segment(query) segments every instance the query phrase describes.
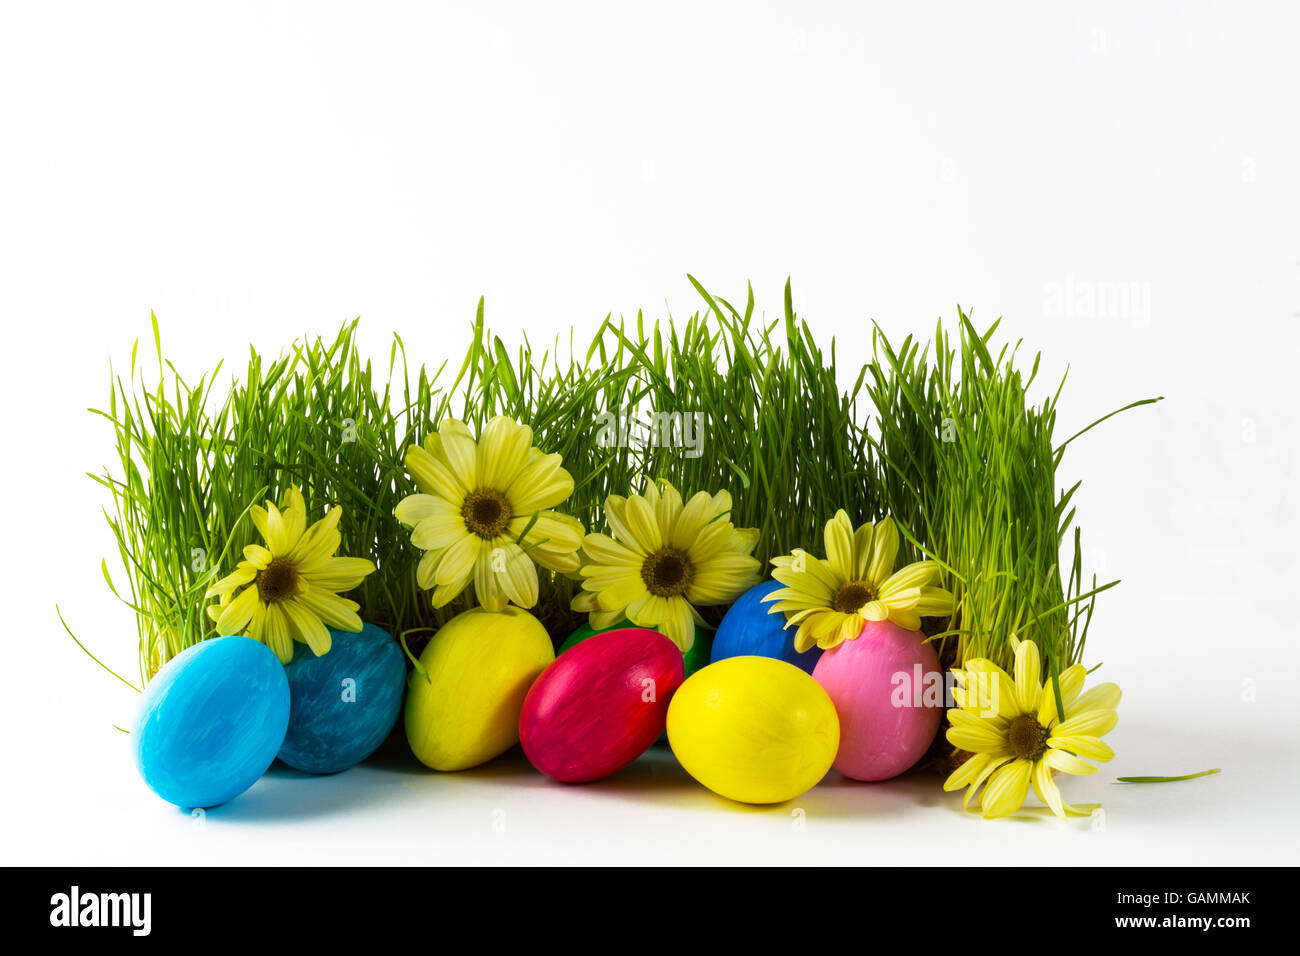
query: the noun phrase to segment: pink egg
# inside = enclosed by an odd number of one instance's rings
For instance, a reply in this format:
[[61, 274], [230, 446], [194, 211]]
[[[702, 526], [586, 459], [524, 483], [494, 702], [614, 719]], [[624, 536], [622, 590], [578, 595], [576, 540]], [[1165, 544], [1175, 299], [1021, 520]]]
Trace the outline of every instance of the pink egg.
[[538, 770], [557, 781], [577, 783], [596, 780], [614, 773], [641, 755], [664, 730], [669, 701], [684, 679], [683, 656], [672, 642], [657, 632], [640, 628], [627, 628], [595, 634], [561, 654], [538, 678], [525, 697], [520, 723], [520, 740], [526, 756]]
[[840, 745], [833, 768], [852, 779], [867, 781], [887, 780], [909, 769], [922, 757], [936, 736], [943, 711], [942, 677], [936, 652], [921, 634], [887, 622], [868, 622], [857, 639], [844, 642], [821, 655], [812, 675], [834, 702], [840, 722]]

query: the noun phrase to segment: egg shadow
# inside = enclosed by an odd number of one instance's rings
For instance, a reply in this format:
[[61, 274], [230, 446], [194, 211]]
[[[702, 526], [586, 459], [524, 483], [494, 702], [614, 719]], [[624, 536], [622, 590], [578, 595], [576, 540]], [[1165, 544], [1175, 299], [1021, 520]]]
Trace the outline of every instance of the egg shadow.
[[[582, 784], [558, 783], [535, 770], [518, 745], [485, 764], [462, 771], [439, 772], [422, 765], [411, 753], [400, 723], [375, 753], [356, 768], [329, 775], [306, 774], [278, 762], [247, 792], [227, 804], [203, 811], [211, 821], [254, 825], [322, 817], [425, 797], [425, 783], [436, 777], [450, 788], [481, 785], [527, 790], [571, 791], [576, 797], [653, 805], [689, 813], [787, 814], [798, 808], [814, 818], [847, 820], [899, 816], [909, 812], [938, 810], [978, 822], [980, 814], [962, 808], [961, 794], [942, 791], [942, 776], [922, 766], [889, 781], [860, 782], [831, 771], [813, 788], [786, 802], [760, 805], [737, 802], [708, 790], [689, 775], [666, 744], [656, 743], [633, 762], [607, 778]], [[1169, 819], [1203, 815], [1205, 807], [1222, 799], [1234, 775], [1250, 775], [1295, 742], [1273, 735], [1255, 741], [1229, 731], [1190, 735], [1176, 726], [1147, 723], [1120, 726], [1116, 747], [1124, 766], [1102, 765], [1097, 775], [1067, 779], [1066, 798], [1074, 804], [1102, 803], [1127, 819]], [[1223, 766], [1223, 775], [1170, 784], [1139, 785], [1115, 783], [1117, 773], [1187, 772], [1208, 766]], [[1059, 821], [1030, 794], [1025, 806], [998, 821], [1015, 826], [1055, 826]], [[1287, 786], [1288, 781], [1267, 773], [1256, 783], [1263, 794]]]
[[399, 719], [393, 730], [373, 753], [358, 765], [378, 774], [400, 776], [410, 778], [436, 776], [449, 776], [486, 779], [518, 773], [522, 776], [533, 771], [517, 745], [504, 753], [476, 767], [455, 771], [439, 771], [424, 765], [413, 753], [407, 740], [403, 723]]
[[373, 807], [383, 802], [407, 798], [400, 782], [395, 779], [390, 782], [377, 781], [374, 775], [356, 767], [338, 773], [318, 775], [301, 772], [277, 761], [252, 788], [230, 802], [203, 811], [210, 821], [249, 824], [274, 823], [334, 815], [363, 807]]
[[886, 781], [868, 782], [853, 780], [832, 770], [815, 786], [793, 798], [778, 804], [753, 805], [717, 798], [732, 808], [745, 808], [757, 811], [779, 810], [786, 812], [796, 808], [820, 819], [861, 819], [890, 814], [901, 809], [929, 802], [935, 788], [933, 775], [921, 772]]
[[408, 773], [426, 769], [413, 754], [407, 741], [403, 719], [399, 716], [392, 730], [376, 750], [362, 762], [362, 765], [381, 772]]
[[590, 797], [631, 802], [652, 803], [663, 806], [682, 807], [684, 800], [697, 805], [711, 804], [714, 795], [690, 777], [668, 748], [652, 747], [631, 763], [605, 778], [584, 783], [567, 783], [555, 781], [538, 774], [544, 786], [557, 791], [569, 790]]
[[532, 769], [522, 754], [518, 754], [521, 772], [533, 772], [533, 785], [558, 790], [571, 790], [588, 797], [635, 803], [646, 803], [686, 811], [743, 813], [757, 815], [787, 815], [796, 807], [823, 818], [862, 818], [892, 812], [901, 807], [941, 804], [943, 795], [938, 789], [938, 776], [926, 771], [919, 771], [891, 781], [868, 783], [847, 779], [833, 770], [815, 787], [789, 800], [771, 804], [754, 804], [733, 800], [708, 789], [687, 773], [668, 746], [656, 744], [627, 766], [606, 778], [586, 783], [563, 783], [549, 779]]

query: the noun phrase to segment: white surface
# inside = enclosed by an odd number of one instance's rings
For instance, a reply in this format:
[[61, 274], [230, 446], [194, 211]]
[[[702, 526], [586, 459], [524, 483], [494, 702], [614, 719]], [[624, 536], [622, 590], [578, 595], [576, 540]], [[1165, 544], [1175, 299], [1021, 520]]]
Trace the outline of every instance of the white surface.
[[[6, 337], [3, 567], [6, 594], [0, 858], [25, 863], [460, 861], [1068, 863], [1289, 861], [1296, 842], [1295, 582], [1297, 408], [1293, 382], [1300, 321], [1300, 62], [1294, 56], [1300, 13], [1293, 5], [1230, 3], [959, 6], [662, 3], [637, 14], [592, 6], [411, 7], [6, 5], [0, 13], [0, 298]], [[1105, 802], [1105, 830], [1039, 817], [984, 824], [925, 779], [866, 787], [830, 781], [796, 801], [807, 827], [796, 832], [790, 807], [744, 811], [714, 798], [661, 758], [588, 789], [553, 786], [514, 759], [455, 777], [368, 767], [320, 780], [277, 771], [202, 826], [152, 797], [134, 775], [121, 733], [133, 695], [91, 664], [59, 629], [53, 605], [110, 665], [134, 671], [133, 623], [106, 592], [97, 566], [112, 548], [99, 488], [82, 475], [111, 461], [110, 433], [83, 410], [105, 402], [110, 358], [121, 367], [156, 309], [168, 352], [185, 373], [322, 332], [360, 313], [365, 346], [384, 358], [392, 329], [428, 364], [459, 355], [480, 293], [491, 325], [510, 342], [525, 328], [535, 343], [575, 325], [581, 340], [609, 313], [685, 314], [699, 307], [686, 272], [734, 301], [752, 279], [761, 308], [778, 315], [784, 277], [793, 276], [796, 307], [845, 359], [866, 354], [872, 317], [894, 336], [929, 333], [960, 302], [1045, 354], [1046, 387], [1069, 362], [1061, 435], [1128, 400], [1161, 393], [1167, 402], [1113, 420], [1071, 449], [1062, 474], [1085, 479], [1078, 502], [1091, 562], [1124, 585], [1100, 599], [1089, 658], [1125, 688], [1114, 763], [1094, 778], [1066, 783], [1070, 800]], [[1218, 777], [1158, 788], [1114, 785], [1115, 774], [1184, 772], [1222, 766]]]
[[[81, 736], [62, 757], [40, 759], [42, 771], [60, 784], [20, 795], [9, 820], [7, 863], [113, 865], [142, 862], [179, 865], [274, 864], [497, 864], [841, 864], [926, 866], [1294, 863], [1295, 824], [1285, 810], [1296, 773], [1277, 764], [1290, 741], [1209, 727], [1198, 721], [1181, 727], [1126, 715], [1110, 739], [1120, 754], [1104, 774], [1064, 784], [1072, 800], [1104, 802], [1104, 817], [1061, 823], [1043, 808], [1027, 808], [1003, 821], [987, 822], [960, 809], [960, 800], [940, 791], [937, 777], [917, 776], [875, 785], [856, 784], [835, 775], [788, 805], [749, 808], [715, 796], [688, 777], [667, 750], [656, 748], [613, 778], [588, 786], [552, 783], [532, 769], [517, 750], [484, 767], [451, 775], [387, 764], [365, 765], [334, 777], [310, 777], [279, 766], [232, 803], [197, 816], [162, 803], [134, 774], [123, 736], [114, 730]], [[1109, 783], [1115, 772], [1144, 772], [1190, 761], [1220, 765], [1224, 774], [1185, 784], [1137, 786]]]

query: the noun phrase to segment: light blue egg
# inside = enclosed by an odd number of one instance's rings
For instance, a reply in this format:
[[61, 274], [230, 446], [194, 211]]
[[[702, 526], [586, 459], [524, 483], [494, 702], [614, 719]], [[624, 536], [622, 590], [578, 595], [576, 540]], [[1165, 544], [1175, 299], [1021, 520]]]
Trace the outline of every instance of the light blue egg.
[[400, 713], [407, 672], [402, 651], [391, 635], [373, 624], [365, 624], [359, 634], [331, 630], [331, 649], [319, 658], [304, 644], [296, 644], [292, 661], [285, 668], [291, 695], [289, 726], [278, 758], [298, 770], [319, 774], [339, 772], [355, 765], [374, 753], [392, 730]]
[[208, 639], [188, 648], [167, 663], [144, 689], [132, 735], [136, 766], [148, 786], [163, 799], [183, 808], [206, 808], [225, 803], [251, 787], [271, 765], [284, 737], [289, 722], [290, 692], [283, 666], [270, 648], [247, 637], [231, 636]]
[[780, 613], [768, 613], [774, 602], [761, 602], [762, 598], [782, 586], [778, 581], [768, 580], [757, 585], [742, 595], [728, 611], [714, 635], [710, 663], [737, 656], [759, 656], [779, 659], [799, 667], [810, 674], [823, 651], [816, 647], [800, 654], [794, 647], [795, 627], [785, 628], [785, 616]]

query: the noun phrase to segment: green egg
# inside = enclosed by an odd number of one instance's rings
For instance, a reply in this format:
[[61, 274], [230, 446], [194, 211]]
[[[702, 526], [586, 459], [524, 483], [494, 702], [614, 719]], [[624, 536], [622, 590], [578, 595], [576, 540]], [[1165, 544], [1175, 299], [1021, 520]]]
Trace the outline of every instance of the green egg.
[[[709, 663], [713, 636], [713, 632], [696, 626], [695, 638], [691, 648], [683, 654], [685, 677], [687, 678]], [[610, 627], [598, 630], [591, 627], [589, 623], [585, 623], [576, 630], [562, 643], [557, 652], [557, 656], [579, 643], [596, 634], [624, 628], [633, 628], [638, 626], [626, 618]]]

